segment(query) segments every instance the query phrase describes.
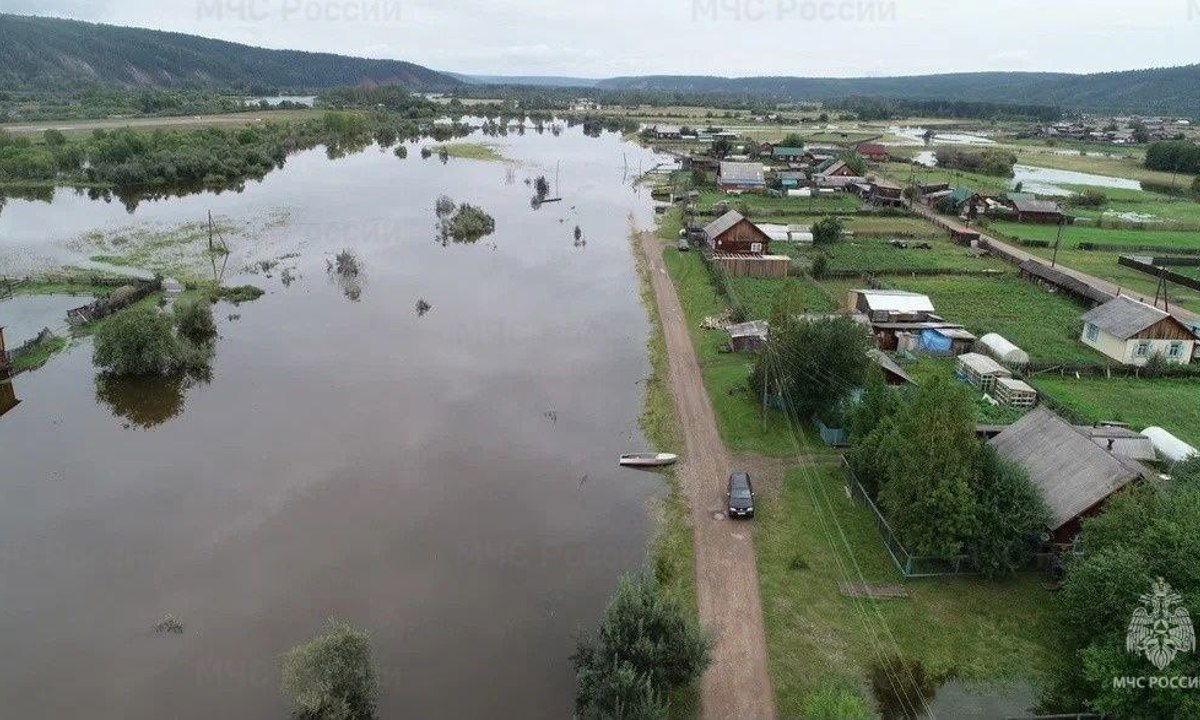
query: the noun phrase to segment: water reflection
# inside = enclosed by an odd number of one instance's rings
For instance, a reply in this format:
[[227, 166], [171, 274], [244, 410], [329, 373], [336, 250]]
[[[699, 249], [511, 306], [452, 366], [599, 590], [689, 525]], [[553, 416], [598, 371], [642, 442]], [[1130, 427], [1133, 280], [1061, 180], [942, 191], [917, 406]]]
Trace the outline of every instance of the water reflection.
[[7, 374], [7, 370], [0, 370], [0, 418], [12, 410], [22, 401], [16, 397], [14, 384], [11, 378], [3, 377]]
[[107, 406], [114, 416], [125, 420], [122, 427], [129, 428], [151, 429], [179, 416], [183, 412], [188, 391], [195, 387], [212, 383], [212, 361], [215, 355], [215, 345], [210, 342], [194, 348], [201, 356], [189, 369], [163, 376], [118, 377], [104, 372], [95, 377], [95, 396], [98, 405]]
[[871, 675], [872, 687], [878, 711], [883, 720], [916, 720], [927, 717], [927, 709], [942, 680], [930, 674], [921, 662], [912, 658], [893, 656], [879, 660], [872, 668]]

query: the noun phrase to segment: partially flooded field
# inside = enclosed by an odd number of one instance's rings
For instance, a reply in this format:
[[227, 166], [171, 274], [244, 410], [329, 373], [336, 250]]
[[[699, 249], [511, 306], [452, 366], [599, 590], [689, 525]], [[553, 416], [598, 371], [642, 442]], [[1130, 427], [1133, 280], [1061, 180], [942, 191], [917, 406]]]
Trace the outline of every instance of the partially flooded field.
[[[414, 144], [406, 160], [376, 148], [335, 160], [309, 150], [243, 191], [142, 202], [134, 210], [60, 190], [51, 203], [10, 198], [0, 213], [0, 275], [65, 265], [134, 268], [202, 278], [217, 265], [207, 247], [209, 211], [230, 250], [218, 258], [227, 284], [255, 283], [268, 293], [250, 305], [217, 305], [218, 333], [211, 373], [201, 377], [115, 383], [98, 379], [87, 337], [11, 386], [20, 402], [0, 420], [0, 702], [13, 717], [163, 718], [283, 717], [278, 656], [336, 615], [370, 632], [383, 682], [380, 717], [567, 717], [574, 697], [570, 656], [576, 631], [593, 626], [620, 573], [641, 564], [652, 525], [648, 509], [663, 488], [656, 476], [618, 469], [617, 454], [645, 446], [639, 427], [648, 328], [628, 241], [630, 223], [652, 223], [649, 193], [630, 184], [637, 167], [660, 159], [609, 134], [593, 139], [571, 128], [560, 135], [511, 135], [495, 144], [510, 164], [421, 156]], [[472, 242], [442, 242], [435, 207], [442, 195], [491, 214], [495, 229]], [[531, 205], [537, 175], [548, 177], [558, 201]], [[182, 623], [182, 633], [153, 631], [166, 614]], [[355, 257], [353, 275], [337, 270], [345, 250]]]

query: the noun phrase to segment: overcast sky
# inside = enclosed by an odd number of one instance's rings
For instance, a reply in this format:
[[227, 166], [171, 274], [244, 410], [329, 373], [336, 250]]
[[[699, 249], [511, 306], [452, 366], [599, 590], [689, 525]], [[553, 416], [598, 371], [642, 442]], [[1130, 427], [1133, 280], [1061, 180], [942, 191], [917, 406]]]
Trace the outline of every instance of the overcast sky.
[[413, 61], [436, 69], [479, 74], [526, 74], [595, 77], [643, 74], [870, 76], [982, 70], [1033, 70], [1091, 72], [1200, 63], [1200, 0], [741, 0], [257, 0], [0, 0], [0, 10], [185, 32], [266, 47], [300, 49]]

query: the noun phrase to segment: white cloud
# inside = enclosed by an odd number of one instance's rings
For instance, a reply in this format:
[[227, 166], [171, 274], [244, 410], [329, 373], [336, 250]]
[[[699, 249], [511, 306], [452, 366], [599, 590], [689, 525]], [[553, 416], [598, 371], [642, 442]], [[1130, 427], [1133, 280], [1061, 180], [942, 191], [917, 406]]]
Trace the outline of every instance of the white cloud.
[[[65, 16], [193, 33], [276, 48], [290, 48], [403, 59], [447, 70], [485, 74], [567, 74], [597, 77], [621, 74], [675, 74], [854, 76], [1011, 69], [1083, 72], [1200, 63], [1200, 15], [1189, 21], [1188, 0], [1092, 0], [1088, 1], [1000, 0], [988, 3], [951, 0], [609, 0], [605, 2], [530, 0], [0, 0], [0, 10]], [[384, 22], [370, 21], [370, 8], [399, 3], [399, 13]], [[299, 5], [317, 7], [311, 19], [294, 11]], [[219, 6], [224, 11], [219, 18], [199, 11]], [[874, 14], [856, 15], [857, 8], [874, 5]], [[346, 9], [357, 2], [359, 19]], [[283, 8], [293, 9], [288, 18], [281, 18]]]

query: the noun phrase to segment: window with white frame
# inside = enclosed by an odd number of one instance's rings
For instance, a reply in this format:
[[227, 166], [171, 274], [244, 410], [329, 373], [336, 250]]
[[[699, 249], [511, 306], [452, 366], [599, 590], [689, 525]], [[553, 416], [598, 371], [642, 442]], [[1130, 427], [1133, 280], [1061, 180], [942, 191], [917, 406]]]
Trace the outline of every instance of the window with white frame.
[[1169, 344], [1168, 357], [1173, 358], [1178, 358], [1182, 356], [1183, 348], [1183, 342], [1176, 341]]
[[1145, 357], [1149, 355], [1151, 344], [1149, 341], [1138, 341], [1135, 351], [1135, 357]]

